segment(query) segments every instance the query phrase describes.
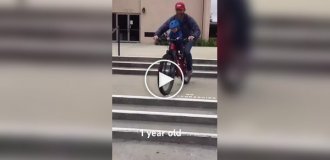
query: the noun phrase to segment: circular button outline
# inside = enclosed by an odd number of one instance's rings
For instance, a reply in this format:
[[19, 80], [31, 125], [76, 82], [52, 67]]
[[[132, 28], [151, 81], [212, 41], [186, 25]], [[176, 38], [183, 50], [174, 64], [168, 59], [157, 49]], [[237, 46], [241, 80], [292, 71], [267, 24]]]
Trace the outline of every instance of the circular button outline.
[[[173, 98], [179, 94], [182, 89], [184, 85], [184, 75], [182, 70], [179, 66], [179, 65], [174, 62], [169, 60], [161, 59], [162, 60], [158, 60], [151, 64], [146, 71], [145, 76], [145, 84], [146, 88], [151, 95], [157, 98], [162, 99], [168, 99]], [[161, 97], [156, 95], [152, 92], [150, 90], [147, 83], [147, 77], [148, 73], [152, 66], [158, 63], [160, 63], [161, 62], [169, 62], [175, 65], [179, 70], [182, 76], [182, 79], [180, 88], [174, 95], [167, 97]]]

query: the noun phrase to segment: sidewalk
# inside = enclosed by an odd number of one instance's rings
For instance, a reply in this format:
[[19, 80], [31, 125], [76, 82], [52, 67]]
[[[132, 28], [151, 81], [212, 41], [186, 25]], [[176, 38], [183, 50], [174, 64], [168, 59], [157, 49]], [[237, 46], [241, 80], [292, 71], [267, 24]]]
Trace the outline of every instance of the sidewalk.
[[[146, 44], [136, 43], [121, 43], [120, 45], [121, 55], [119, 56], [128, 57], [148, 57], [159, 58], [163, 56], [168, 48], [168, 46], [163, 46]], [[215, 47], [200, 47], [194, 46], [192, 49], [192, 55], [193, 59], [217, 59], [217, 48]], [[118, 43], [112, 43], [112, 55], [114, 56], [118, 56]]]

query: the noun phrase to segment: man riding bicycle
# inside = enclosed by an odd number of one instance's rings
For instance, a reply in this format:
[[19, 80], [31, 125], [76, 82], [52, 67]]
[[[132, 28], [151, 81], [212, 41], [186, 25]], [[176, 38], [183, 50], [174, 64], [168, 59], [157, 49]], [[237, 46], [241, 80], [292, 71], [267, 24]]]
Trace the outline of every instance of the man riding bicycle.
[[175, 6], [176, 14], [168, 19], [155, 33], [154, 40], [158, 40], [160, 36], [168, 30], [169, 30], [169, 25], [171, 21], [175, 20], [179, 21], [180, 25], [180, 28], [182, 32], [182, 38], [184, 39], [186, 38], [190, 41], [185, 44], [184, 45], [184, 53], [186, 58], [187, 66], [187, 73], [184, 79], [185, 83], [189, 83], [192, 73], [192, 60], [191, 49], [196, 40], [200, 37], [200, 29], [196, 22], [192, 17], [185, 13], [186, 7], [185, 9], [185, 5], [183, 2], [179, 2], [175, 4]]

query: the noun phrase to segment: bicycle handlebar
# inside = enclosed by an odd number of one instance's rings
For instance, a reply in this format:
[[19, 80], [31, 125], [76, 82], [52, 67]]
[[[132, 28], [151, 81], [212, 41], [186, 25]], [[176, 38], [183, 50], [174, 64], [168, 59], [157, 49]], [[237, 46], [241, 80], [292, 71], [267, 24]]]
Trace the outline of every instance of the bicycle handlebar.
[[184, 42], [189, 42], [189, 39], [188, 38], [180, 39], [167, 39], [168, 35], [166, 34], [161, 35], [160, 38], [159, 36], [157, 40], [156, 38], [156, 41], [160, 41], [165, 40], [171, 42], [175, 42], [181, 40]]
[[158, 40], [164, 40], [172, 42], [175, 42], [181, 40], [185, 42], [188, 42], [189, 41], [188, 38], [180, 39], [167, 39], [167, 38], [162, 36], [161, 38], [160, 36]]
[[181, 40], [184, 41], [188, 41], [188, 39], [186, 38], [184, 39], [166, 39], [169, 41], [173, 41], [173, 42]]

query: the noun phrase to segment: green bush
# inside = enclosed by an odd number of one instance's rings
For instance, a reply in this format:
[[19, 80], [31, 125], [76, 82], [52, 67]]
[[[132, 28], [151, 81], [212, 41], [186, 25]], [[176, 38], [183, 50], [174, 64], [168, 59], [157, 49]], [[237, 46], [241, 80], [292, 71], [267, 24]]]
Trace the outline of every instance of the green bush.
[[158, 41], [156, 45], [169, 45], [169, 42], [166, 40], [162, 40]]
[[197, 41], [195, 45], [195, 46], [208, 47], [216, 47], [216, 38], [210, 38], [208, 41], [200, 39], [198, 40]]

